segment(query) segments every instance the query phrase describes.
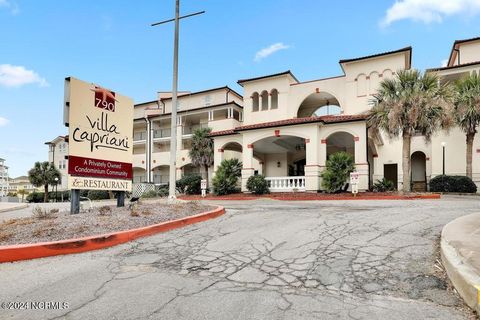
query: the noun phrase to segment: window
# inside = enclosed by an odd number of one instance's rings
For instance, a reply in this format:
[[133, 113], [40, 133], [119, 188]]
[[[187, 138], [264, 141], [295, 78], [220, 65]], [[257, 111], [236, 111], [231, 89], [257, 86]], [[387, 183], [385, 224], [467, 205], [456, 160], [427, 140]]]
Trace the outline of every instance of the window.
[[252, 95], [252, 111], [257, 112], [255, 111], [259, 111], [259, 94], [256, 92], [255, 91]]
[[269, 95], [267, 91], [263, 91], [261, 95], [261, 111], [268, 110], [268, 99]]
[[277, 109], [278, 107], [278, 91], [277, 89], [273, 89], [271, 92], [271, 104], [270, 109]]

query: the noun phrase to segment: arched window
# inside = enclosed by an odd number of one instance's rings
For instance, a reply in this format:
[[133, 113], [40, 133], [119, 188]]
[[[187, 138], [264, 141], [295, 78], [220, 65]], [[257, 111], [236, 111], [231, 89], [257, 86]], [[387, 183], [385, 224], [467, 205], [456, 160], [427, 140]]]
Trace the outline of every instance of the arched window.
[[365, 96], [367, 93], [367, 81], [366, 76], [365, 74], [361, 74], [357, 76], [357, 97]]
[[252, 95], [252, 111], [259, 111], [259, 94], [256, 92], [255, 91]]
[[261, 111], [268, 110], [268, 96], [269, 96], [267, 91], [262, 91], [261, 96]]
[[278, 107], [278, 91], [277, 89], [273, 89], [271, 92], [271, 104], [270, 109], [277, 109]]

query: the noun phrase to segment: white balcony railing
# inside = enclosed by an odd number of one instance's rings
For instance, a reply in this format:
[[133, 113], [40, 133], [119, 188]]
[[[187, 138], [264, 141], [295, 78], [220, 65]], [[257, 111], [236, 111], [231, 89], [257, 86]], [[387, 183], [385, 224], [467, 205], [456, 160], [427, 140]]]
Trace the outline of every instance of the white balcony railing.
[[169, 128], [165, 128], [167, 129], [156, 129], [153, 134], [154, 138], [166, 138], [171, 137], [171, 129]]
[[267, 183], [268, 181], [269, 188], [271, 192], [286, 192], [301, 191], [305, 191], [305, 176], [289, 176], [285, 177], [266, 177]]
[[133, 140], [135, 141], [139, 141], [146, 140], [146, 132], [135, 132], [133, 135]]

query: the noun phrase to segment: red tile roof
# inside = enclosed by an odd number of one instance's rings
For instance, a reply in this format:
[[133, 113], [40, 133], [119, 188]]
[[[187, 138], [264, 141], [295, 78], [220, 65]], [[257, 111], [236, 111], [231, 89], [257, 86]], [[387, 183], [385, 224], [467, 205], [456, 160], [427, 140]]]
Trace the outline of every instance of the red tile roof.
[[218, 136], [234, 134], [238, 133], [238, 131], [243, 131], [257, 129], [276, 127], [283, 126], [304, 124], [309, 123], [322, 122], [326, 124], [345, 122], [359, 121], [367, 119], [367, 114], [358, 114], [356, 115], [327, 115], [327, 116], [296, 118], [262, 123], [254, 124], [250, 125], [240, 126], [230, 130], [212, 132], [209, 136]]

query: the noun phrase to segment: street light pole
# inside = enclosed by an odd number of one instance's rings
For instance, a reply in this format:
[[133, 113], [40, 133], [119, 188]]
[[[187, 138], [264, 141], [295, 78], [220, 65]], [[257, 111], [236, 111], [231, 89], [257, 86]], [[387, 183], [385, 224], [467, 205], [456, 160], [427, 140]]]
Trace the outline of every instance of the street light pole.
[[59, 178], [57, 177], [55, 177], [55, 201], [56, 203], [58, 200], [58, 193], [57, 195], [58, 189], [58, 182]]
[[176, 150], [177, 140], [176, 142], [177, 118], [178, 83], [178, 57], [179, 35], [179, 19], [185, 18], [204, 13], [205, 11], [198, 12], [180, 17], [179, 13], [180, 9], [180, 0], [176, 0], [175, 13], [175, 18], [155, 23], [150, 26], [155, 26], [173, 21], [175, 22], [174, 43], [173, 68], [172, 98], [171, 125], [170, 155], [169, 184], [169, 200], [172, 201], [176, 199], [175, 191], [176, 189]]

